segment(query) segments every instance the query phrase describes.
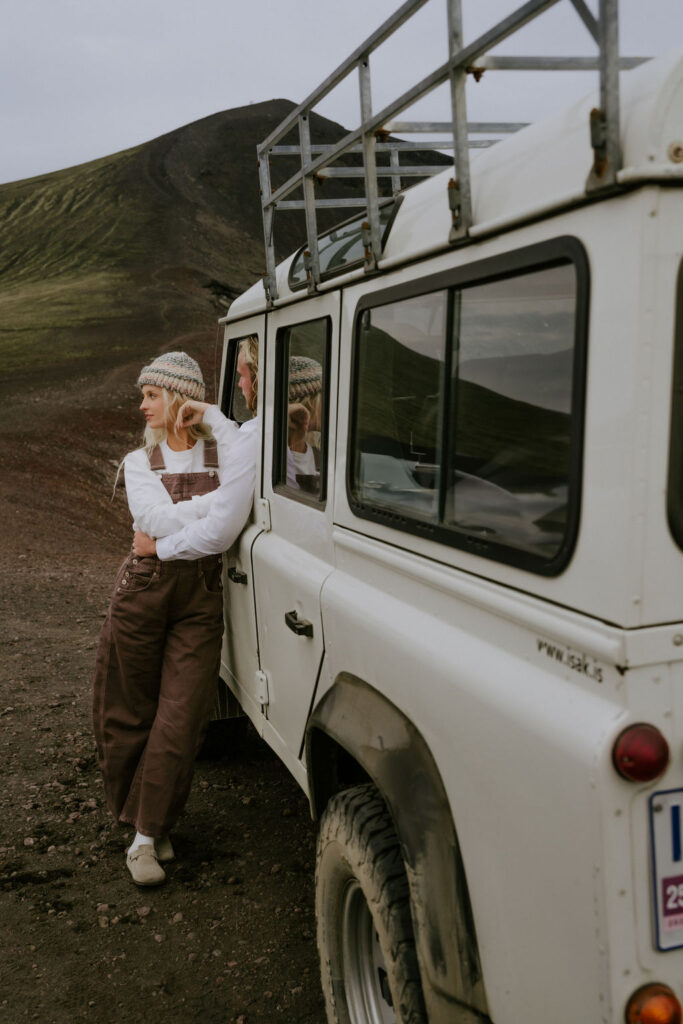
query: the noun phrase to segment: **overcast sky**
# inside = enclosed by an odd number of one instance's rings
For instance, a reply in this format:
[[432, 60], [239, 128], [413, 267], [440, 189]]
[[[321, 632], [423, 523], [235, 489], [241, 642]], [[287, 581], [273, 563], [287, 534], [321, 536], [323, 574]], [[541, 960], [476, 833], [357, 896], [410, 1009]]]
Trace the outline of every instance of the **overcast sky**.
[[[398, 0], [0, 0], [0, 182], [12, 181], [69, 166], [130, 147], [217, 111], [278, 97], [300, 102], [400, 5]], [[469, 118], [534, 120], [593, 87], [593, 75], [554, 73], [541, 84], [537, 75], [489, 72], [479, 85], [468, 85]], [[373, 58], [373, 99], [375, 111], [446, 58], [445, 0], [431, 0], [385, 51]], [[678, 46], [683, 53], [683, 0], [621, 0], [621, 51], [629, 55], [657, 55]], [[594, 45], [568, 0], [561, 2], [497, 50], [501, 53], [594, 54]], [[467, 43], [522, 3], [514, 0], [464, 0], [465, 38]], [[320, 107], [320, 112], [350, 127], [356, 126], [358, 104], [355, 81]], [[447, 117], [447, 99], [437, 96], [430, 114], [439, 119]], [[598, 0], [587, 0], [595, 12]]]

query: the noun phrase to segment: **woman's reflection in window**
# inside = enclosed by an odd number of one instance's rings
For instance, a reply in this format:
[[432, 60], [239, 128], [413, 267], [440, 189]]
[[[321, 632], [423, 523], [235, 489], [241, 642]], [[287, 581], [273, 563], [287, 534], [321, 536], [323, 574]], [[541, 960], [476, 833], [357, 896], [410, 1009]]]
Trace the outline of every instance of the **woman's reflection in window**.
[[289, 361], [288, 394], [288, 431], [287, 484], [315, 494], [319, 493], [320, 483], [322, 404], [322, 367], [316, 360], [302, 356], [290, 356]]

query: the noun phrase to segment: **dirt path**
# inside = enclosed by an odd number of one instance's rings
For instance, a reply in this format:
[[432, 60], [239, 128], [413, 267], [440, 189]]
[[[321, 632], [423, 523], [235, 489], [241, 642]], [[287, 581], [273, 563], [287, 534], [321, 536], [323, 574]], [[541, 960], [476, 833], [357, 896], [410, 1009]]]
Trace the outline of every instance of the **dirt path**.
[[[47, 495], [42, 479], [22, 470], [2, 492], [0, 546], [0, 917], [4, 929], [0, 957], [0, 1023], [15, 1024], [28, 1020], [59, 1024], [84, 1021], [111, 1024], [157, 1017], [166, 1023], [321, 1024], [324, 1018], [318, 971], [312, 903], [315, 832], [303, 793], [252, 730], [223, 746], [215, 758], [200, 761], [189, 805], [174, 837], [179, 860], [169, 867], [169, 883], [157, 890], [136, 889], [124, 868], [125, 829], [116, 826], [104, 808], [90, 724], [90, 687], [96, 640], [127, 529], [124, 516], [99, 502], [70, 519], [56, 479]], [[81, 531], [84, 520], [100, 529], [108, 521], [106, 541]], [[43, 462], [57, 459], [57, 448], [38, 453]], [[114, 429], [112, 446], [121, 443]]]

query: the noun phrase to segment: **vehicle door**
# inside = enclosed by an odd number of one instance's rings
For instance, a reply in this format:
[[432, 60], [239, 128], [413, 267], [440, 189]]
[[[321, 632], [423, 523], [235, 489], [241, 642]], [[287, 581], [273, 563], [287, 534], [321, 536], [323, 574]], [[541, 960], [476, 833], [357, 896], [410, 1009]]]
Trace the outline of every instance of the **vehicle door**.
[[268, 364], [265, 379], [263, 477], [263, 493], [270, 515], [270, 529], [260, 534], [253, 545], [252, 556], [260, 660], [268, 691], [263, 735], [297, 777], [301, 775], [300, 760], [306, 722], [322, 664], [324, 645], [319, 592], [333, 568], [332, 522], [333, 438], [336, 419], [337, 356], [340, 295], [336, 293], [302, 301], [268, 314]]
[[[252, 548], [255, 540], [261, 532], [260, 511], [262, 447], [259, 443], [255, 501], [251, 519], [224, 559], [224, 611], [225, 625], [221, 661], [221, 676], [260, 732], [263, 715], [261, 702], [262, 698], [251, 557]], [[251, 334], [259, 337], [259, 374], [265, 369], [265, 316], [260, 316], [226, 326], [221, 378], [222, 382], [221, 408], [225, 415], [241, 424], [252, 418], [253, 412], [248, 409], [243, 396], [237, 385], [237, 358], [240, 342]]]

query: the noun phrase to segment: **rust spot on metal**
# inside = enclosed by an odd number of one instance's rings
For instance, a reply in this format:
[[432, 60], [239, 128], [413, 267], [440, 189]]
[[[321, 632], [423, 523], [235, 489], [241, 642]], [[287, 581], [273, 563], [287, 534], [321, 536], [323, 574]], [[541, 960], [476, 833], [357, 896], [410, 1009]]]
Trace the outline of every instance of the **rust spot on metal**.
[[606, 172], [607, 166], [606, 133], [606, 125], [604, 113], [600, 108], [593, 108], [590, 113], [590, 127], [591, 143], [594, 153], [593, 173], [598, 178], [602, 178]]
[[369, 261], [371, 258], [371, 248], [370, 229], [370, 225], [368, 221], [363, 221], [361, 225], [361, 235], [364, 248], [364, 257], [365, 261]]
[[475, 80], [475, 82], [479, 82], [483, 76], [485, 72], [485, 68], [478, 67], [474, 65], [465, 67], [466, 74], [471, 74]]

